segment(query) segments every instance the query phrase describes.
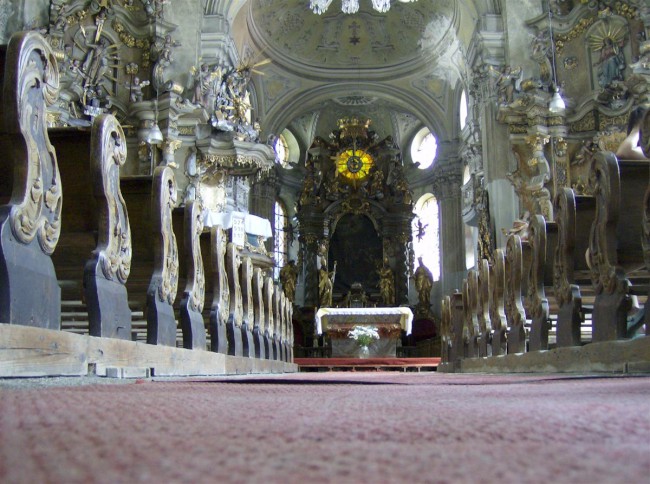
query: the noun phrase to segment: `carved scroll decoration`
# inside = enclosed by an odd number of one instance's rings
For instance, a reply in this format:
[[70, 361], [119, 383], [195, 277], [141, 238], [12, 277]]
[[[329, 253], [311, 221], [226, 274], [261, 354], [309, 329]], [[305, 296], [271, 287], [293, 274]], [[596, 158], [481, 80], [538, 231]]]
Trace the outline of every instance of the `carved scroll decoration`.
[[594, 195], [596, 199], [596, 216], [590, 234], [588, 259], [591, 272], [591, 278], [596, 294], [604, 293], [625, 292], [629, 284], [622, 269], [617, 265], [616, 244], [616, 229], [618, 221], [620, 206], [620, 179], [618, 163], [614, 154], [610, 152], [598, 152], [594, 158], [590, 173], [590, 184], [594, 189]]
[[127, 150], [125, 137], [122, 127], [114, 116], [105, 114], [97, 117], [93, 125], [91, 139], [91, 155], [92, 171], [97, 174], [94, 178], [94, 188], [95, 196], [100, 199], [99, 210], [98, 245], [93, 253], [99, 260], [103, 275], [109, 280], [116, 280], [123, 284], [126, 282], [130, 273], [132, 254], [131, 233], [127, 209], [120, 187], [120, 168], [126, 161]]
[[277, 340], [279, 336], [282, 321], [281, 310], [281, 291], [278, 286], [274, 286], [273, 297], [272, 303], [273, 307], [274, 322], [272, 331], [270, 331], [271, 335]]
[[490, 267], [489, 282], [490, 280], [490, 302], [489, 304], [490, 318], [493, 330], [492, 339], [492, 355], [496, 356], [505, 353], [506, 349], [507, 320], [505, 312], [505, 259], [503, 249], [496, 249], [493, 254], [493, 263]]
[[291, 299], [287, 298], [287, 343], [289, 351], [289, 357], [292, 358], [293, 352], [293, 303]]
[[[55, 150], [49, 141], [46, 119], [46, 108], [56, 102], [59, 86], [59, 72], [53, 51], [41, 35], [35, 32], [25, 32], [12, 37], [7, 50], [7, 59], [18, 59], [16, 63], [8, 63], [4, 87], [5, 111], [5, 130], [11, 137], [17, 153], [21, 159], [14, 166], [14, 192], [12, 196], [10, 217], [12, 233], [19, 242], [27, 245], [36, 237], [43, 253], [52, 255], [58, 242], [61, 228], [62, 188]], [[26, 164], [22, 163], [23, 159], [27, 160]]]
[[505, 275], [506, 273], [505, 296], [505, 308], [508, 325], [507, 350], [507, 354], [525, 352], [525, 330], [524, 325], [526, 316], [523, 305], [521, 288], [523, 267], [521, 238], [515, 234], [511, 234], [508, 238], [506, 246]]
[[200, 242], [200, 237], [204, 229], [202, 204], [198, 199], [185, 204], [185, 223], [186, 227], [185, 240], [185, 256], [188, 263], [187, 272], [187, 280], [185, 289], [185, 293], [188, 297], [188, 304], [190, 309], [198, 313], [203, 311], [205, 295], [205, 274]]
[[546, 262], [546, 221], [542, 215], [533, 215], [529, 228], [528, 242], [531, 250], [532, 258], [528, 274], [528, 279], [526, 299], [527, 315], [532, 320], [530, 336], [530, 351], [548, 350], [549, 316], [549, 304], [545, 294], [544, 285], [544, 270]]
[[264, 279], [262, 270], [259, 268], [255, 268], [253, 272], [252, 283], [252, 294], [254, 313], [254, 322], [253, 327], [257, 327], [262, 334], [264, 330], [264, 324], [265, 314], [263, 293], [264, 287]]
[[490, 280], [489, 276], [490, 268], [488, 260], [482, 259], [479, 263], [478, 278], [477, 282], [478, 286], [477, 301], [477, 314], [480, 338], [479, 341], [479, 356], [483, 357], [488, 356], [492, 353], [488, 346], [490, 342], [492, 333], [492, 327], [489, 313], [490, 309], [489, 305], [490, 293]]
[[173, 303], [177, 293], [178, 285], [179, 267], [177, 243], [172, 224], [172, 210], [176, 206], [177, 194], [175, 178], [173, 169], [167, 166], [158, 166], [154, 173], [154, 202], [152, 207], [154, 224], [154, 233], [160, 238], [156, 245], [155, 270], [161, 279], [158, 288], [158, 297], [161, 302]]
[[278, 338], [281, 344], [286, 343], [287, 322], [286, 318], [287, 314], [286, 309], [286, 297], [283, 291], [278, 287], [279, 298], [279, 302], [280, 324], [278, 330]]
[[292, 303], [290, 299], [284, 294], [284, 302], [285, 326], [283, 336], [285, 343], [289, 342], [290, 329], [291, 325], [291, 313]]
[[244, 256], [241, 260], [241, 277], [240, 282], [242, 295], [243, 309], [242, 307], [243, 320], [248, 326], [249, 332], [253, 327], [254, 316], [253, 299], [252, 279], [253, 277], [253, 265], [250, 257]]
[[220, 324], [224, 324], [227, 321], [230, 309], [230, 296], [228, 278], [226, 271], [226, 251], [227, 241], [226, 234], [221, 225], [216, 225], [212, 227], [211, 236], [211, 256], [213, 267], [213, 294], [212, 311], [216, 313]]
[[243, 318], [243, 307], [242, 292], [239, 280], [239, 269], [241, 264], [241, 260], [236, 245], [229, 241], [226, 247], [226, 269], [228, 277], [230, 296], [230, 308], [229, 321], [233, 323], [236, 327], [241, 327]]
[[264, 291], [263, 298], [264, 296], [265, 317], [265, 324], [263, 328], [264, 332], [270, 336], [274, 335], [273, 334], [275, 321], [274, 306], [273, 302], [274, 298], [274, 286], [272, 277], [267, 277], [264, 282]]

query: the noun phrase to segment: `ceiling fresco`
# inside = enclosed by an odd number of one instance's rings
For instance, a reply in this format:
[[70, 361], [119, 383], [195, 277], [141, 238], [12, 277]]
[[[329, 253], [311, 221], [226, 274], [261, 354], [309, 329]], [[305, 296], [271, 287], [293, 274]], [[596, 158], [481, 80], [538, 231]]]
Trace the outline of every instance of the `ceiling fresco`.
[[[318, 16], [309, 9], [309, 0], [233, 0], [228, 10], [239, 51], [253, 51], [251, 58], [266, 63], [251, 74], [258, 93], [257, 110], [267, 133], [278, 133], [287, 128], [291, 129], [304, 145], [309, 146], [314, 136], [326, 137], [336, 126], [336, 121], [345, 115], [372, 118], [371, 128], [379, 137], [392, 136], [404, 147], [421, 126], [427, 126], [445, 138], [453, 132], [454, 117], [449, 114], [451, 95], [466, 72], [464, 67], [466, 47], [478, 19], [477, 7], [472, 0], [421, 0], [411, 3], [393, 2], [389, 12], [381, 14], [372, 9], [370, 0], [360, 0], [360, 12], [350, 15], [342, 13], [340, 0], [333, 1], [327, 12]], [[208, 4], [218, 2], [226, 0], [208, 0]]]
[[435, 47], [452, 30], [455, 14], [455, 0], [422, 1], [407, 4], [395, 2], [387, 14], [381, 14], [371, 9], [370, 2], [361, 2], [361, 10], [355, 15], [342, 14], [335, 2], [326, 13], [320, 16], [308, 11], [306, 0], [252, 0], [250, 4], [252, 15], [252, 29], [266, 47], [269, 55], [279, 62], [290, 62], [323, 69], [359, 68], [384, 69], [416, 63], [422, 63], [437, 53]]

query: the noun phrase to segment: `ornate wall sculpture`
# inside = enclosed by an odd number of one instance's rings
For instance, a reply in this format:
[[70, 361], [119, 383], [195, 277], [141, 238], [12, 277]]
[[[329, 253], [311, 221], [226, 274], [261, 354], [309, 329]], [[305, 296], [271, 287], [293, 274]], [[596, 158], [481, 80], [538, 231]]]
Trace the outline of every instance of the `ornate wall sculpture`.
[[50, 329], [60, 329], [60, 291], [50, 256], [57, 246], [61, 228], [62, 188], [55, 150], [49, 140], [46, 122], [46, 108], [55, 102], [59, 84], [59, 74], [54, 52], [40, 34], [32, 31], [12, 36], [7, 48], [5, 60], [4, 89], [0, 126], [4, 153], [12, 153], [2, 157], [3, 181], [7, 194], [13, 189], [11, 197], [0, 209], [0, 295], [2, 299], [0, 321], [11, 324], [36, 325]]
[[47, 29], [47, 38], [61, 60], [62, 93], [59, 103], [50, 111], [52, 124], [58, 126], [74, 125], [89, 125], [92, 118], [108, 109], [119, 113], [122, 118], [129, 116], [129, 103], [142, 101], [146, 95], [150, 84], [159, 90], [167, 80], [164, 71], [173, 61], [172, 50], [177, 44], [170, 35], [176, 27], [164, 21], [162, 15], [149, 15], [145, 3], [126, 5], [119, 2], [103, 2], [80, 0], [53, 0], [50, 5], [50, 23]]
[[[598, 151], [614, 151], [625, 136], [628, 114], [648, 99], [648, 76], [643, 73], [643, 57], [647, 50], [648, 16], [642, 1], [619, 2], [604, 0], [599, 2], [575, 2], [552, 6], [553, 15], [543, 14], [527, 22], [531, 32], [531, 56], [538, 64], [537, 72], [522, 74], [520, 84], [508, 85], [512, 93], [512, 102], [500, 103], [497, 119], [509, 127], [512, 147], [517, 159], [511, 178], [520, 198], [522, 209], [553, 221], [550, 201], [562, 187], [572, 187], [579, 194], [589, 194], [588, 173], [592, 158]], [[565, 112], [551, 113], [548, 106], [555, 80], [567, 105]], [[548, 165], [548, 178], [543, 182], [532, 168], [545, 160]], [[536, 141], [529, 148], [525, 143], [534, 137]], [[530, 187], [538, 189], [536, 197], [531, 192]]]
[[550, 167], [544, 152], [544, 146], [549, 142], [549, 137], [537, 135], [525, 137], [525, 144], [516, 138], [511, 138], [514, 143], [515, 156], [518, 161], [518, 165], [516, 170], [507, 175], [520, 198], [520, 201], [528, 212], [532, 214], [542, 214], [547, 220], [553, 220], [551, 194], [546, 185], [551, 179]]

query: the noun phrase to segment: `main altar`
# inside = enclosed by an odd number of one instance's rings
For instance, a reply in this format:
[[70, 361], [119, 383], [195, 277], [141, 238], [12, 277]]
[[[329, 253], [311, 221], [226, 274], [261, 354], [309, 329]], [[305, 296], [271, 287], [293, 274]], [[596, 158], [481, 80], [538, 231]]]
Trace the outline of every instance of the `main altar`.
[[326, 334], [331, 339], [332, 351], [332, 357], [355, 357], [358, 353], [358, 347], [355, 341], [348, 336], [350, 330], [357, 325], [376, 327], [381, 338], [372, 343], [369, 348], [371, 357], [395, 357], [398, 345], [403, 332], [407, 335], [411, 334], [413, 318], [413, 314], [409, 307], [383, 307], [379, 308], [371, 307], [369, 308], [320, 308], [317, 312], [315, 318], [316, 331], [318, 335]]

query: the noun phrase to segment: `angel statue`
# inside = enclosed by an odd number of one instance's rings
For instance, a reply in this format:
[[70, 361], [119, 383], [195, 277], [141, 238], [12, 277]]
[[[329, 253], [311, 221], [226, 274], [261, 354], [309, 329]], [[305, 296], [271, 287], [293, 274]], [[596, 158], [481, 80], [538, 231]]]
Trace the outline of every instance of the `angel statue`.
[[515, 92], [520, 92], [521, 90], [522, 67], [518, 67], [514, 69], [509, 66], [504, 66], [501, 71], [500, 71], [489, 65], [490, 74], [497, 79], [496, 80], [495, 84], [497, 91], [499, 105], [510, 105], [514, 100]]

